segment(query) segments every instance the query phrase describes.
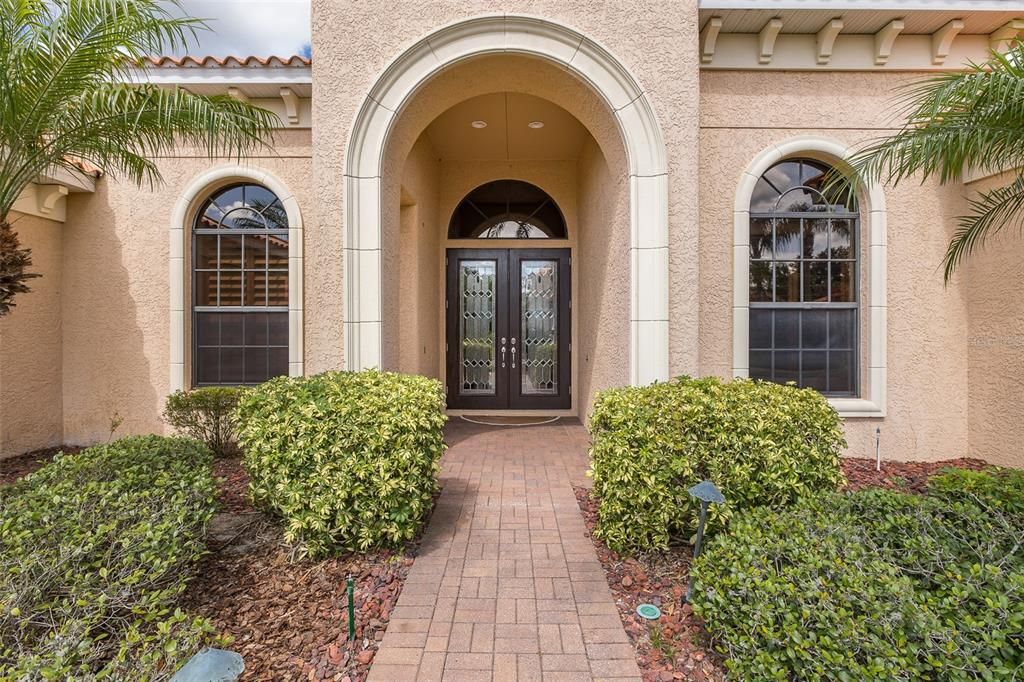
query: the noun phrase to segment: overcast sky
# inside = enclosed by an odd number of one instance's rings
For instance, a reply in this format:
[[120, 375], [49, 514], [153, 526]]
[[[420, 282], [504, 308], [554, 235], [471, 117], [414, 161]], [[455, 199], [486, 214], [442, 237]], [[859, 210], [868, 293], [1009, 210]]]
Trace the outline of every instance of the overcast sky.
[[194, 55], [251, 55], [264, 56], [274, 54], [280, 55], [303, 54], [309, 49], [310, 35], [310, 0], [181, 0], [186, 11], [193, 16], [208, 20], [211, 31], [200, 32], [198, 45], [192, 45], [189, 52]]

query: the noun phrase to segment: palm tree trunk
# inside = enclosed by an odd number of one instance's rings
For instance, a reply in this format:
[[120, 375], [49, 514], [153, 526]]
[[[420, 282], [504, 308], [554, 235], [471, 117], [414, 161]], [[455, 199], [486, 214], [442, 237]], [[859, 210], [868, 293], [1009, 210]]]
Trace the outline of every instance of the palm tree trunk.
[[16, 233], [9, 222], [5, 219], [0, 221], [0, 317], [6, 316], [15, 305], [13, 301], [16, 294], [27, 294], [30, 290], [26, 283], [30, 279], [41, 276], [27, 270], [32, 264], [30, 249], [22, 248]]

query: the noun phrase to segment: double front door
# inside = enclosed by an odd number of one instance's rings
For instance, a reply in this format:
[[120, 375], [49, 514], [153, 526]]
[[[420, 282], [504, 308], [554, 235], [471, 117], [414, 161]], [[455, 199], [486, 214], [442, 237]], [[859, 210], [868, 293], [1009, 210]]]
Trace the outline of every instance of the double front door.
[[565, 409], [570, 407], [570, 258], [568, 249], [449, 249], [447, 253], [446, 327], [448, 407], [455, 409]]

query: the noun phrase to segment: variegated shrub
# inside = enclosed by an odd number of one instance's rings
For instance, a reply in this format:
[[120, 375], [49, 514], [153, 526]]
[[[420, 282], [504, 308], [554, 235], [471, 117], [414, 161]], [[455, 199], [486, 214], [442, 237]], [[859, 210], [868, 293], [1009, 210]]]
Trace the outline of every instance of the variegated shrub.
[[699, 507], [686, 490], [705, 478], [713, 482], [723, 491], [727, 504], [711, 506], [710, 518], [713, 525], [727, 519], [732, 510], [762, 505], [782, 506], [813, 492], [837, 489], [843, 481], [838, 458], [846, 445], [839, 417], [823, 396], [814, 390], [747, 380], [691, 379], [685, 377], [667, 383], [607, 390], [598, 395], [590, 424], [593, 445], [590, 453], [595, 494], [600, 502], [597, 535], [610, 547], [619, 551], [666, 548], [673, 538], [687, 540], [696, 529]]
[[245, 392], [236, 413], [239, 442], [244, 451], [244, 464], [251, 477], [250, 491], [255, 504], [285, 519], [286, 538], [310, 556], [323, 556], [340, 549], [361, 550], [379, 546], [397, 546], [415, 536], [431, 507], [444, 443], [445, 401], [440, 382], [425, 377], [370, 370], [359, 372], [330, 372], [306, 378], [279, 377]]

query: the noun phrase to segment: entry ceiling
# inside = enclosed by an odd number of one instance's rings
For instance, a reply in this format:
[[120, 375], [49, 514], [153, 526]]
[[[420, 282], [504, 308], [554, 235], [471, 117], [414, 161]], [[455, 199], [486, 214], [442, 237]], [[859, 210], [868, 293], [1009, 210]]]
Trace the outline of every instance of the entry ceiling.
[[[572, 114], [547, 100], [526, 94], [509, 92], [483, 95], [466, 100], [450, 108], [435, 119], [427, 128], [425, 132], [440, 157], [445, 160], [573, 160], [577, 158], [584, 142], [589, 133]], [[475, 121], [484, 121], [487, 127], [479, 128], [472, 126]], [[543, 122], [542, 128], [530, 128], [530, 122]]]

